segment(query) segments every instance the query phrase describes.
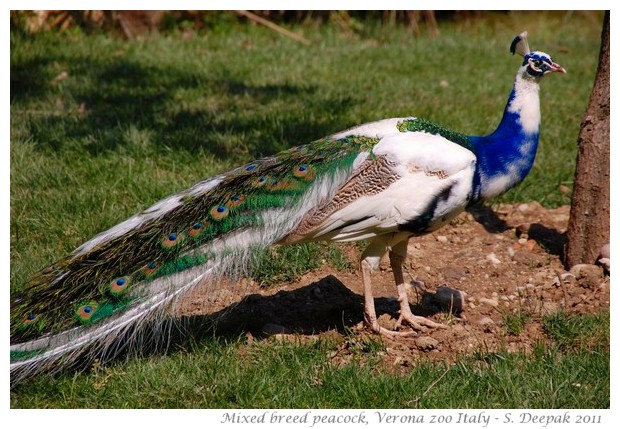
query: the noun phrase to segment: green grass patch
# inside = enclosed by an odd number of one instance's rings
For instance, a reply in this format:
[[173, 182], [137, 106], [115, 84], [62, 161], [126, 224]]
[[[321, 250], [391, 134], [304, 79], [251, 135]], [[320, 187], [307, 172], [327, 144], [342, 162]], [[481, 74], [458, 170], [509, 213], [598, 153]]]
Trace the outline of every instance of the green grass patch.
[[[386, 349], [379, 339], [352, 338], [348, 349], [352, 356], [350, 363], [335, 363], [333, 358], [341, 345], [324, 338], [310, 343], [267, 341], [248, 343], [238, 340], [228, 342], [218, 339], [207, 339], [170, 355], [128, 360], [104, 367], [97, 364], [84, 373], [39, 377], [23, 384], [11, 393], [11, 406], [17, 408], [75, 408], [79, 407], [98, 408], [364, 408], [609, 408], [609, 351], [604, 351], [610, 337], [597, 336], [588, 344], [574, 344], [569, 354], [555, 339], [550, 346], [539, 344], [531, 354], [501, 352], [476, 354], [461, 359], [454, 365], [421, 360], [405, 374], [395, 374], [381, 364], [381, 355]], [[577, 337], [591, 335], [589, 326], [596, 324], [609, 335], [608, 313], [594, 316], [571, 316]]]
[[555, 314], [544, 317], [543, 322], [543, 327], [546, 333], [557, 343], [559, 347], [567, 349], [578, 349], [601, 348], [608, 353], [610, 345], [609, 341], [610, 335], [609, 312], [602, 312], [594, 316], [580, 317], [567, 313], [564, 311], [560, 311]]
[[354, 269], [352, 262], [346, 259], [341, 246], [334, 243], [325, 244], [321, 243], [305, 243], [296, 245], [272, 247], [264, 250], [257, 258], [257, 267], [252, 277], [262, 286], [271, 286], [281, 283], [288, 283], [296, 281], [304, 274], [311, 270], [319, 268], [327, 264], [340, 271], [350, 271]]
[[518, 335], [525, 327], [527, 323], [531, 320], [531, 316], [525, 312], [520, 310], [514, 313], [511, 313], [507, 311], [502, 313], [504, 328], [509, 335]]

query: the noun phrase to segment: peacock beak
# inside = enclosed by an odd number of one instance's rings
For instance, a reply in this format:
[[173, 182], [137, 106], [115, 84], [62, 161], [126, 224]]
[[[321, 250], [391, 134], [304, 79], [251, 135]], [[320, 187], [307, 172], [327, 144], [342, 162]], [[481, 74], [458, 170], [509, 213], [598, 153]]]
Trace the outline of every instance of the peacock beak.
[[567, 73], [565, 69], [563, 67], [556, 63], [552, 63], [549, 69], [547, 70], [550, 72], [558, 72], [566, 74]]

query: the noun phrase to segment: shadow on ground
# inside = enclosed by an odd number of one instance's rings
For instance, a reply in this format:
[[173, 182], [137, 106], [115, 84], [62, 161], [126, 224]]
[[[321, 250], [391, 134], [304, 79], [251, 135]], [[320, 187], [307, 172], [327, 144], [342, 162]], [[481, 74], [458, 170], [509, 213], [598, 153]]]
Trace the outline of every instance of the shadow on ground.
[[[133, 146], [131, 130], [147, 130], [153, 150], [166, 152], [171, 150], [204, 151], [219, 159], [228, 159], [248, 153], [255, 158], [273, 154], [298, 144], [316, 140], [339, 129], [339, 118], [356, 102], [350, 97], [317, 95], [320, 89], [310, 85], [281, 82], [254, 84], [223, 69], [190, 70], [149, 65], [121, 56], [111, 61], [90, 56], [64, 58], [53, 50], [34, 59], [15, 60], [11, 64], [11, 108], [17, 112], [22, 109], [30, 138], [41, 150], [61, 150], [69, 142], [82, 146], [93, 155]], [[310, 118], [304, 111], [322, 111], [321, 118]], [[43, 105], [43, 114], [30, 114], [34, 105]], [[183, 103], [179, 101], [178, 93], [190, 94]], [[266, 114], [279, 118], [265, 118]]]

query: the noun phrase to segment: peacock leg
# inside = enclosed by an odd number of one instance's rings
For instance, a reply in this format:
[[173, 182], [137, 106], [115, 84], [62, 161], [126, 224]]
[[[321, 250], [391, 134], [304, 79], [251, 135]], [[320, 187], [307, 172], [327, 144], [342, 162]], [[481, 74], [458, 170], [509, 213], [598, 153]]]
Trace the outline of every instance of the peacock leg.
[[431, 328], [445, 328], [445, 325], [437, 323], [424, 317], [414, 315], [411, 311], [403, 275], [402, 267], [406, 257], [408, 240], [404, 240], [391, 247], [389, 254], [390, 262], [394, 277], [398, 293], [398, 300], [400, 304], [400, 316], [396, 324], [396, 328], [404, 322], [411, 326], [414, 330], [425, 331], [426, 327]]
[[[398, 291], [398, 298], [401, 308], [397, 326], [405, 322], [415, 329], [421, 331], [426, 329], [425, 327], [435, 328], [443, 326], [425, 318], [413, 315], [409, 307], [402, 271], [402, 265], [406, 256], [407, 244], [407, 238], [403, 242], [402, 237], [395, 237], [391, 240], [387, 240], [383, 237], [379, 237], [370, 243], [364, 252], [361, 259], [361, 270], [364, 289], [364, 298], [365, 308], [364, 315], [366, 323], [373, 332], [391, 336], [409, 336], [414, 335], [415, 331], [394, 331], [380, 326], [377, 319], [372, 290], [371, 272], [378, 267], [382, 256], [389, 250], [390, 259]], [[391, 246], [393, 242], [397, 244]]]
[[412, 335], [413, 331], [405, 332], [392, 331], [381, 326], [378, 322], [374, 302], [374, 297], [372, 291], [372, 286], [370, 278], [370, 275], [374, 267], [373, 266], [372, 261], [366, 258], [361, 260], [361, 266], [362, 278], [364, 289], [364, 318], [367, 325], [372, 331], [379, 334], [392, 335], [399, 335], [403, 336], [408, 335]]
[[388, 243], [384, 237], [376, 237], [368, 246], [363, 253], [361, 258], [360, 265], [364, 290], [364, 317], [367, 325], [374, 333], [390, 335], [401, 334], [380, 326], [377, 319], [372, 289], [371, 276], [371, 272], [378, 268], [381, 258], [386, 252], [388, 248]]

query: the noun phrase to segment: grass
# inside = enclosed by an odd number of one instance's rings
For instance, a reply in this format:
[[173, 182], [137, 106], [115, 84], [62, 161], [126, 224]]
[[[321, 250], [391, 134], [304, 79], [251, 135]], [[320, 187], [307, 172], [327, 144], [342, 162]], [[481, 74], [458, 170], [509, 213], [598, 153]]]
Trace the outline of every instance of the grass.
[[574, 344], [571, 353], [564, 353], [562, 340], [546, 345], [540, 344], [532, 354], [500, 352], [491, 354], [478, 353], [461, 359], [454, 365], [438, 362], [419, 362], [405, 375], [396, 375], [378, 363], [385, 346], [376, 341], [366, 342], [353, 339], [356, 349], [351, 363], [340, 365], [333, 364], [328, 357], [339, 345], [325, 338], [309, 343], [273, 341], [247, 343], [241, 340], [226, 342], [220, 339], [205, 341], [169, 355], [130, 360], [103, 367], [96, 365], [88, 372], [57, 377], [40, 377], [20, 387], [11, 397], [11, 407], [42, 408], [54, 407], [69, 408], [87, 407], [95, 408], [344, 408], [609, 408], [609, 312], [597, 315], [580, 317], [564, 315], [554, 319], [559, 329], [576, 329], [577, 336], [592, 338], [589, 326], [598, 326], [608, 337], [596, 336], [594, 340]]
[[520, 310], [515, 313], [511, 313], [507, 311], [502, 313], [502, 318], [506, 332], [510, 335], [518, 335], [524, 328], [530, 320], [531, 316], [525, 312]]
[[259, 262], [253, 277], [263, 288], [283, 283], [288, 283], [296, 281], [304, 274], [310, 270], [317, 269], [324, 265], [329, 264], [338, 271], [354, 271], [354, 264], [345, 257], [340, 245], [333, 243], [326, 244], [310, 243], [304, 243], [299, 245], [276, 247], [267, 249], [258, 257]]
[[[11, 188], [11, 291], [19, 289], [29, 275], [67, 253], [98, 232], [108, 228], [168, 194], [248, 161], [360, 123], [387, 117], [418, 115], [468, 134], [487, 134], [499, 122], [519, 59], [509, 56], [507, 46], [516, 33], [528, 28], [532, 47], [550, 52], [570, 73], [552, 77], [542, 84], [541, 104], [543, 120], [540, 150], [532, 173], [521, 186], [502, 197], [506, 201], [538, 201], [550, 207], [569, 203], [569, 197], [559, 190], [559, 184], [571, 184], [579, 129], [596, 70], [602, 17], [595, 14], [519, 13], [486, 16], [476, 23], [443, 24], [440, 38], [413, 38], [400, 29], [383, 29], [367, 23], [348, 33], [331, 28], [299, 27], [313, 43], [307, 48], [260, 27], [227, 25], [187, 41], [170, 34], [143, 41], [125, 41], [105, 35], [86, 36], [80, 33], [27, 35], [11, 31]], [[415, 404], [411, 402], [447, 369], [444, 364], [422, 363], [405, 376], [396, 376], [364, 363], [335, 368], [325, 356], [335, 346], [323, 340], [311, 345], [226, 343], [218, 339], [201, 341], [186, 351], [123, 362], [81, 374], [38, 378], [19, 387], [11, 396], [12, 407], [437, 407], [558, 407], [608, 407], [609, 353], [570, 339], [570, 323], [563, 319], [546, 325], [557, 344], [530, 357], [505, 353], [491, 363], [467, 359], [449, 368], [446, 376]], [[340, 269], [350, 269], [339, 247], [312, 246], [276, 250], [283, 259], [264, 264], [257, 277], [264, 285], [289, 280], [325, 261]], [[580, 389], [565, 389], [577, 375], [583, 379]]]

